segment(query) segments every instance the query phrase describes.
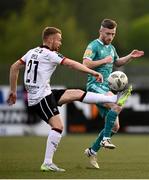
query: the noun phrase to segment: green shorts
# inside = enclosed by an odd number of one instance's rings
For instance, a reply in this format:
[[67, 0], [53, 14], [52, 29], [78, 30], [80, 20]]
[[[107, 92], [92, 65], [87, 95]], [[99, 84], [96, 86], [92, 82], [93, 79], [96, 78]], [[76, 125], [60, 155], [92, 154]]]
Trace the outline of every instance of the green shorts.
[[[105, 86], [102, 85], [98, 86], [94, 84], [87, 88], [87, 91], [93, 92], [101, 94], [106, 94], [109, 90], [109, 88]], [[98, 103], [100, 104], [96, 104], [96, 105], [99, 110], [100, 114], [102, 118], [106, 118], [105, 117], [109, 111], [110, 110], [103, 106], [103, 103], [102, 103]]]

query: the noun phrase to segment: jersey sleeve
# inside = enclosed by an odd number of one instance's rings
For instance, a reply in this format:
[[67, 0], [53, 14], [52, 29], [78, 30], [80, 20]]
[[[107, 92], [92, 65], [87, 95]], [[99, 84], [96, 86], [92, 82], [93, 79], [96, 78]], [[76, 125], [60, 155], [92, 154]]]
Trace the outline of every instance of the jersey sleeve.
[[83, 59], [86, 59], [93, 60], [96, 54], [96, 47], [92, 45], [94, 44], [90, 43], [87, 47], [83, 56]]
[[63, 55], [55, 51], [53, 51], [49, 53], [49, 58], [52, 63], [57, 64], [61, 64], [62, 62], [65, 58]]
[[21, 57], [22, 62], [26, 63], [26, 61], [28, 57], [28, 56], [30, 53], [30, 51], [28, 51], [25, 55]]

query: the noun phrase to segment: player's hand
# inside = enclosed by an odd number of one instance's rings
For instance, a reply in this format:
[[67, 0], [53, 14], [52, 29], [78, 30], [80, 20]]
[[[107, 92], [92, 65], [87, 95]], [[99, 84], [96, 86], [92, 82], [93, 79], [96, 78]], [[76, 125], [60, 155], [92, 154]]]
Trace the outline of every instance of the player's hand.
[[12, 92], [10, 92], [10, 93], [7, 100], [8, 105], [12, 105], [16, 103], [16, 96], [17, 98], [16, 93]]
[[104, 59], [105, 64], [110, 63], [111, 63], [113, 59], [112, 60], [112, 56], [108, 56], [105, 58]]
[[134, 50], [130, 53], [131, 58], [136, 58], [140, 57], [144, 55], [144, 51]]
[[103, 77], [101, 73], [96, 72], [95, 71], [94, 76], [98, 82], [103, 82]]

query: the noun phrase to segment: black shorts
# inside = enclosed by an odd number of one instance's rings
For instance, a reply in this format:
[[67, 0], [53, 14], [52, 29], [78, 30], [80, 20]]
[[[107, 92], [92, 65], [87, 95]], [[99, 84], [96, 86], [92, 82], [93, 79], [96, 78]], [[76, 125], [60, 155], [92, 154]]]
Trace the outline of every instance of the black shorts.
[[29, 107], [30, 111], [34, 112], [35, 113], [42, 119], [46, 122], [48, 123], [49, 119], [54, 116], [60, 113], [59, 112], [57, 105], [58, 107], [58, 102], [59, 100], [66, 90], [67, 89], [53, 89], [51, 94], [45, 97], [37, 104], [33, 106], [31, 106]]

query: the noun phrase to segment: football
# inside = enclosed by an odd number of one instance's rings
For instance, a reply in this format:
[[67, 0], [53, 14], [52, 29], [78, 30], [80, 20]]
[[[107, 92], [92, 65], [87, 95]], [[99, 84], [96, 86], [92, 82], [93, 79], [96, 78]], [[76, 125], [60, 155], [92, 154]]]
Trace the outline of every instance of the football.
[[112, 90], [116, 91], [116, 92], [124, 90], [125, 86], [126, 87], [128, 83], [128, 78], [126, 74], [124, 72], [120, 71], [116, 71], [112, 72], [108, 78], [109, 85], [111, 89]]

